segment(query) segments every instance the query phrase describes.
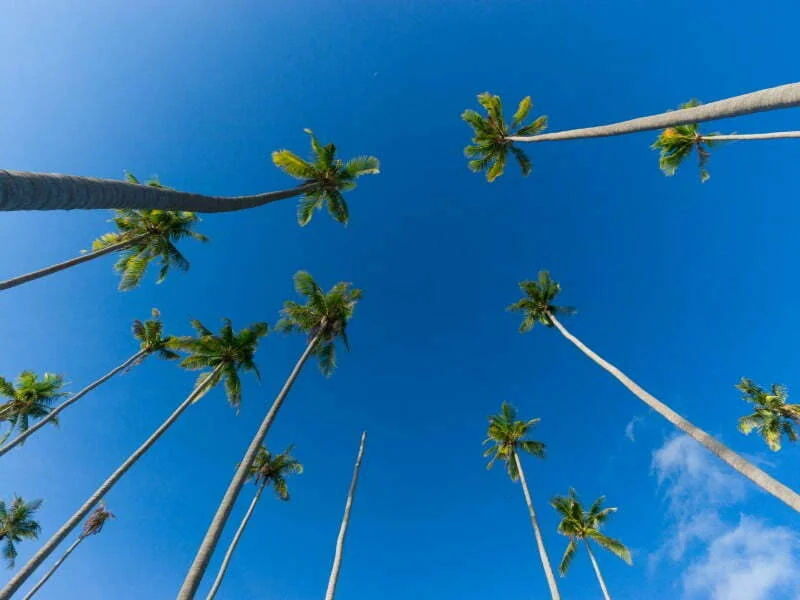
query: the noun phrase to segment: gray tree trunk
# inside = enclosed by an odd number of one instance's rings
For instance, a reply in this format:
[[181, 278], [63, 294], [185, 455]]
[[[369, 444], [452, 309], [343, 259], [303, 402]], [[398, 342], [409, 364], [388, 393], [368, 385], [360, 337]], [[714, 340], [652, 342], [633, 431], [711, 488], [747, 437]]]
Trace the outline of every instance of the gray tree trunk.
[[800, 513], [800, 495], [751, 463], [687, 420], [644, 390], [616, 367], [596, 354], [568, 331], [553, 315], [549, 314], [550, 319], [562, 334], [587, 356], [613, 376], [642, 401], [682, 431], [700, 443], [713, 453], [765, 491], [771, 494]]
[[207, 213], [226, 212], [252, 208], [276, 201], [305, 194], [315, 188], [318, 184], [304, 184], [291, 189], [248, 196], [228, 197], [215, 197], [119, 181], [66, 175], [0, 170], [0, 211], [92, 209], [153, 209]]
[[588, 541], [584, 539], [584, 543], [588, 553], [602, 591], [605, 600], [611, 600], [609, 593], [595, 557], [591, 549], [590, 545]]
[[507, 140], [517, 142], [534, 142], [557, 141], [574, 139], [615, 136], [651, 130], [662, 129], [679, 125], [709, 121], [766, 111], [800, 106], [800, 83], [792, 83], [729, 98], [690, 108], [680, 109], [646, 117], [642, 117], [607, 125], [529, 136], [509, 136]]
[[69, 556], [85, 538], [87, 536], [80, 535], [69, 547], [66, 551], [54, 564], [51, 568], [36, 584], [26, 595], [23, 600], [30, 600], [35, 594], [48, 580]]
[[334, 559], [325, 596], [325, 600], [334, 600], [334, 597], [341, 567], [343, 553], [343, 549], [349, 523], [351, 510], [357, 486], [360, 468], [365, 448], [366, 438], [366, 430], [362, 434], [359, 448], [353, 473], [346, 501], [344, 514], [337, 538]]
[[716, 141], [734, 141], [757, 140], [790, 139], [800, 138], [800, 131], [785, 131], [781, 132], [764, 133], [750, 134], [726, 134], [704, 135], [700, 136], [703, 141], [715, 142]]

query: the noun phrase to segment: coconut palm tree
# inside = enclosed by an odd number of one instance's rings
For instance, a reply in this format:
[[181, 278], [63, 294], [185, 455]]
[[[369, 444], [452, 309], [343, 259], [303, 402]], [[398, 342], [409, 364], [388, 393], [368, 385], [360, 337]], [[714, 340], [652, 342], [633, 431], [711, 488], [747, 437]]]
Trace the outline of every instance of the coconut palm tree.
[[556, 600], [560, 599], [560, 595], [543, 539], [531, 496], [519, 456], [519, 450], [543, 459], [546, 451], [544, 443], [526, 438], [530, 432], [540, 419], [532, 419], [527, 421], [517, 420], [517, 413], [515, 408], [507, 402], [503, 402], [500, 413], [490, 416], [487, 438], [483, 443], [490, 446], [484, 452], [484, 457], [491, 457], [486, 467], [490, 470], [498, 459], [506, 464], [507, 472], [512, 481], [520, 480], [531, 521], [535, 538], [552, 599]]
[[[67, 395], [61, 391], [63, 384], [63, 377], [52, 373], [45, 373], [41, 379], [33, 371], [23, 371], [17, 378], [15, 384], [0, 376], [0, 397], [8, 399], [0, 405], [0, 424], [5, 422], [9, 428], [0, 440], [0, 444], [5, 441], [15, 430], [24, 435], [29, 429], [32, 421], [46, 418], [51, 411], [52, 404], [60, 398]], [[57, 422], [53, 416], [50, 421]]]
[[567, 315], [576, 312], [572, 308], [555, 306], [553, 302], [560, 291], [560, 285], [552, 279], [547, 271], [540, 271], [538, 281], [524, 281], [519, 284], [525, 296], [510, 306], [509, 310], [522, 313], [523, 319], [519, 331], [523, 333], [530, 331], [537, 322], [547, 327], [554, 327], [588, 357], [613, 376], [644, 403], [682, 431], [697, 441], [736, 470], [759, 486], [800, 513], [800, 495], [763, 471], [687, 420], [647, 392], [616, 367], [599, 356], [574, 336], [561, 324], [556, 315]]
[[259, 339], [267, 334], [267, 323], [256, 323], [235, 333], [230, 320], [224, 319], [220, 333], [216, 335], [197, 320], [191, 322], [199, 337], [182, 337], [171, 340], [169, 346], [189, 354], [181, 360], [181, 366], [190, 370], [202, 370], [192, 391], [170, 415], [89, 497], [81, 506], [0, 591], [0, 600], [9, 600], [19, 588], [124, 475], [158, 440], [175, 422], [187, 408], [220, 383], [224, 384], [227, 400], [236, 409], [241, 401], [241, 382], [239, 376], [240, 371], [258, 372], [254, 359]]
[[800, 424], [800, 404], [787, 404], [788, 394], [787, 389], [783, 385], [773, 384], [769, 393], [751, 380], [743, 377], [735, 387], [743, 393], [743, 400], [752, 403], [756, 410], [751, 414], [740, 418], [738, 424], [739, 430], [746, 435], [755, 429], [773, 452], [781, 449], [781, 439], [784, 434], [791, 443], [797, 441], [798, 435], [793, 427]]
[[39, 523], [33, 518], [35, 513], [40, 507], [42, 503], [41, 498], [27, 503], [20, 496], [15, 496], [11, 503], [7, 504], [0, 499], [0, 539], [3, 543], [2, 553], [7, 562], [9, 568], [14, 568], [15, 560], [18, 553], [15, 544], [19, 543], [26, 539], [37, 539], [41, 529]]
[[346, 501], [344, 514], [337, 538], [333, 563], [327, 589], [326, 590], [325, 600], [334, 600], [335, 593], [341, 568], [344, 544], [349, 524], [351, 511], [357, 486], [360, 469], [364, 454], [366, 439], [366, 430], [362, 434], [354, 469]]
[[276, 332], [302, 332], [307, 338], [306, 347], [282, 387], [251, 441], [229, 485], [206, 533], [178, 594], [179, 600], [190, 600], [194, 597], [238, 496], [248, 477], [248, 470], [254, 459], [291, 388], [306, 362], [313, 355], [317, 357], [322, 374], [331, 376], [336, 364], [335, 343], [339, 338], [349, 350], [346, 327], [362, 294], [361, 290], [352, 288], [349, 283], [339, 282], [326, 294], [307, 272], [301, 271], [294, 275], [294, 282], [297, 293], [306, 298], [305, 305], [287, 300], [282, 311], [282, 318], [275, 326]]
[[107, 520], [115, 517], [112, 513], [107, 510], [104, 503], [102, 501], [88, 517], [84, 523], [81, 533], [78, 537], [48, 571], [26, 595], [23, 600], [28, 600], [34, 596], [37, 591], [41, 588], [70, 555], [87, 537], [99, 534], [102, 530]]
[[[105, 234], [93, 242], [92, 251], [49, 267], [0, 282], [0, 290], [8, 289], [66, 269], [114, 252], [122, 254], [113, 268], [122, 275], [118, 289], [125, 291], [135, 288], [140, 284], [148, 266], [157, 258], [161, 266], [157, 283], [163, 282], [172, 267], [186, 272], [189, 268], [189, 262], [174, 244], [188, 237], [204, 243], [209, 239], [191, 228], [200, 220], [193, 212], [187, 212], [141, 209], [119, 209], [112, 220], [118, 231]], [[169, 190], [156, 180], [150, 180], [143, 185], [152, 189]], [[126, 173], [127, 183], [139, 186], [139, 182], [132, 174]]]
[[304, 161], [292, 153], [282, 150], [273, 154], [273, 162], [290, 175], [302, 180], [300, 185], [290, 189], [248, 196], [230, 197], [216, 197], [177, 191], [162, 187], [144, 186], [133, 183], [84, 177], [0, 170], [0, 211], [23, 210], [99, 209], [140, 209], [205, 213], [229, 212], [251, 208], [288, 198], [302, 196], [306, 197], [300, 208], [301, 219], [326, 202], [336, 221], [347, 222], [347, 208], [340, 194], [355, 188], [355, 179], [362, 175], [378, 173], [379, 166], [377, 158], [364, 156], [347, 161], [336, 160], [334, 144], [320, 145], [309, 129], [305, 131], [311, 135], [313, 161]]
[[212, 600], [218, 591], [228, 567], [234, 551], [246, 527], [265, 488], [271, 484], [279, 500], [286, 501], [290, 499], [286, 477], [291, 474], [299, 474], [303, 472], [303, 465], [291, 455], [292, 445], [279, 454], [273, 455], [262, 445], [258, 451], [255, 459], [249, 470], [249, 479], [256, 484], [256, 492], [227, 550], [211, 589], [206, 600]]
[[618, 540], [609, 537], [600, 532], [600, 528], [617, 509], [613, 507], [603, 508], [604, 499], [603, 495], [593, 503], [588, 511], [583, 508], [574, 489], [570, 488], [568, 496], [557, 496], [551, 501], [551, 505], [556, 509], [562, 519], [558, 526], [558, 532], [569, 538], [569, 542], [562, 558], [559, 568], [561, 576], [565, 575], [577, 551], [578, 542], [582, 542], [586, 548], [601, 588], [605, 600], [611, 600], [606, 585], [591, 547], [590, 541], [611, 552], [629, 564], [632, 564], [630, 551]]
[[[152, 309], [152, 319], [144, 321], [134, 320], [132, 329], [134, 337], [139, 343], [139, 350], [126, 360], [98, 379], [91, 383], [75, 394], [69, 396], [60, 404], [45, 414], [42, 419], [30, 428], [20, 429], [20, 434], [5, 445], [0, 445], [0, 457], [15, 447], [23, 444], [26, 439], [49, 422], [57, 423], [57, 417], [61, 412], [93, 390], [117, 374], [128, 370], [139, 364], [150, 355], [156, 355], [166, 360], [178, 359], [179, 355], [168, 347], [171, 337], [163, 335], [163, 324], [160, 319], [160, 312], [156, 309]], [[0, 377], [0, 389], [3, 384]]]

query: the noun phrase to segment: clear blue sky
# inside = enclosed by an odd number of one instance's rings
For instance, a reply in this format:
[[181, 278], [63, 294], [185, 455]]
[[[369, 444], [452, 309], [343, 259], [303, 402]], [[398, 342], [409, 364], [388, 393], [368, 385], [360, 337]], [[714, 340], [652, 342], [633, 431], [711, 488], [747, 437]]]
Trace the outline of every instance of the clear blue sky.
[[[505, 399], [542, 421], [536, 436], [547, 444], [548, 458], [525, 463], [550, 553], [557, 562], [565, 545], [546, 500], [574, 485], [587, 502], [603, 492], [620, 511], [606, 530], [634, 549], [635, 567], [602, 553], [599, 558], [614, 598], [796, 599], [800, 561], [792, 511], [717, 467], [553, 331], [517, 335], [517, 319], [503, 309], [518, 297], [516, 282], [548, 267], [564, 286], [563, 300], [581, 310], [569, 323], [573, 332], [683, 414], [755, 459], [790, 486], [800, 487], [796, 447], [775, 456], [734, 428], [745, 407], [732, 385], [744, 374], [761, 383], [798, 384], [797, 157], [795, 142], [741, 143], [714, 152], [709, 183], [701, 185], [691, 164], [669, 180], [659, 172], [650, 134], [530, 147], [535, 173], [523, 180], [514, 169], [493, 185], [468, 172], [461, 152], [470, 134], [458, 115], [485, 89], [502, 95], [509, 106], [528, 93], [553, 130], [608, 122], [668, 109], [694, 96], [707, 101], [796, 79], [796, 54], [786, 49], [800, 15], [795, 3], [693, 2], [433, 1], [82, 3], [5, 0], [0, 28], [0, 163], [3, 168], [120, 178], [125, 169], [181, 189], [234, 196], [293, 185], [268, 159], [272, 149], [308, 150], [304, 126], [337, 143], [343, 156], [369, 153], [381, 157], [383, 174], [365, 179], [349, 197], [353, 222], [344, 229], [322, 214], [301, 230], [292, 200], [244, 213], [208, 216], [200, 226], [213, 242], [184, 246], [192, 271], [119, 294], [109, 258], [0, 294], [0, 375], [13, 378], [23, 369], [64, 373], [75, 391], [133, 353], [129, 324], [158, 306], [171, 333], [187, 333], [190, 317], [216, 327], [224, 315], [241, 327], [259, 319], [274, 322], [297, 269], [307, 269], [326, 287], [345, 279], [366, 290], [351, 331], [352, 350], [329, 381], [313, 367], [304, 372], [268, 440], [275, 450], [293, 442], [307, 472], [290, 482], [294, 498], [286, 505], [266, 496], [242, 539], [220, 599], [314, 600], [323, 594], [360, 431], [370, 434], [340, 585], [342, 600], [544, 598], [547, 593], [520, 490], [498, 470], [486, 473], [481, 453], [487, 416]], [[173, 597], [250, 435], [303, 347], [303, 338], [272, 336], [264, 341], [258, 356], [264, 381], [248, 380], [238, 418], [217, 390], [192, 409], [106, 498], [117, 519], [80, 549], [38, 597], [124, 600]], [[64, 415], [61, 423], [0, 461], [0, 496], [42, 497], [43, 541], [188, 392], [195, 376], [152, 360], [94, 393]], [[0, 278], [72, 257], [109, 228], [107, 213], [4, 214], [0, 220]], [[752, 133], [796, 128], [797, 111], [745, 117], [706, 129]], [[565, 599], [600, 598], [588, 560], [581, 554], [561, 584]], [[247, 489], [234, 516], [240, 516], [253, 490]], [[36, 544], [23, 543], [20, 565]]]

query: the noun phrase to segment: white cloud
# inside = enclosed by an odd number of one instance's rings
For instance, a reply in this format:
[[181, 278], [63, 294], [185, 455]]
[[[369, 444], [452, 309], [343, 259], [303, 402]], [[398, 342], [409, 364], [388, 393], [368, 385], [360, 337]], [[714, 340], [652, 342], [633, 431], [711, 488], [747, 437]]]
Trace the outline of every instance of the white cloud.
[[635, 440], [635, 429], [637, 424], [643, 420], [640, 416], [634, 416], [628, 423], [625, 428], [625, 436], [629, 441], [634, 442]]

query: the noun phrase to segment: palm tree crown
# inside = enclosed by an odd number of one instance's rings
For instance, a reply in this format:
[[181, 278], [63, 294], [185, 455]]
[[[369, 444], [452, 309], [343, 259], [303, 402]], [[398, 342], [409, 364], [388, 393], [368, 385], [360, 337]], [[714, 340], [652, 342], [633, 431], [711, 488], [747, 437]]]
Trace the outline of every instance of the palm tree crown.
[[340, 223], [347, 224], [349, 219], [349, 210], [342, 192], [353, 190], [356, 186], [356, 179], [363, 175], [378, 174], [380, 165], [378, 159], [372, 156], [361, 156], [345, 161], [335, 158], [336, 148], [334, 144], [322, 145], [310, 129], [304, 129], [310, 137], [313, 156], [311, 160], [303, 159], [294, 153], [286, 149], [273, 152], [272, 159], [274, 164], [289, 175], [313, 186], [311, 190], [305, 193], [298, 207], [298, 223], [304, 227], [311, 219], [315, 211], [319, 210], [326, 206], [330, 215]]
[[17, 552], [15, 544], [27, 539], [36, 539], [40, 531], [40, 524], [32, 517], [42, 504], [42, 500], [36, 500], [26, 503], [22, 498], [15, 496], [11, 503], [7, 504], [0, 499], [0, 541], [3, 541], [2, 554], [7, 561], [9, 568], [13, 568]]
[[[24, 371], [18, 376], [15, 385], [0, 376], [0, 396], [9, 399], [0, 405], [0, 423], [7, 422], [10, 428], [2, 439], [7, 438], [15, 429], [20, 433], [27, 431], [32, 420], [38, 420], [48, 415], [54, 402], [67, 394], [61, 391], [63, 384], [63, 377], [52, 373], [45, 373], [41, 379], [31, 371]], [[54, 418], [53, 422], [58, 423]]]
[[545, 447], [543, 442], [525, 439], [532, 428], [541, 420], [537, 418], [526, 421], [517, 420], [517, 410], [507, 402], [503, 402], [500, 413], [489, 417], [489, 426], [484, 444], [489, 446], [484, 453], [484, 457], [491, 457], [487, 465], [487, 469], [491, 469], [497, 460], [504, 461], [510, 478], [515, 482], [519, 476], [515, 456], [520, 450], [544, 459]]
[[[678, 168], [691, 154], [693, 150], [697, 152], [701, 183], [706, 181], [711, 177], [706, 168], [710, 156], [710, 149], [722, 142], [718, 142], [701, 134], [697, 123], [692, 123], [665, 128], [651, 147], [660, 151], [659, 167], [666, 175], [671, 176], [675, 174]], [[680, 109], [697, 107], [701, 103], [697, 100], [693, 99], [681, 105]], [[717, 133], [707, 134], [714, 137]]]
[[171, 360], [179, 358], [179, 354], [169, 348], [173, 336], [163, 334], [163, 324], [160, 318], [160, 313], [157, 309], [153, 308], [151, 313], [153, 319], [142, 321], [137, 319], [133, 322], [132, 329], [134, 337], [140, 344], [140, 350], [148, 354], [158, 354], [162, 359]]
[[554, 326], [549, 315], [571, 315], [576, 313], [575, 308], [558, 306], [552, 304], [561, 289], [559, 284], [551, 279], [549, 272], [544, 270], [539, 272], [537, 281], [526, 280], [519, 283], [520, 288], [526, 296], [507, 307], [510, 311], [523, 313], [523, 318], [519, 331], [523, 333], [530, 331], [537, 322], [548, 327]]
[[800, 404], [787, 404], [788, 394], [787, 389], [783, 385], [773, 384], [769, 392], [757, 385], [752, 380], [743, 377], [735, 387], [743, 393], [743, 399], [753, 404], [755, 408], [755, 413], [739, 418], [738, 429], [747, 436], [755, 428], [772, 451], [777, 451], [781, 449], [781, 439], [784, 434], [791, 443], [797, 441], [798, 435], [793, 426], [800, 424]]
[[81, 537], [85, 537], [98, 534], [101, 532], [107, 520], [115, 518], [115, 515], [106, 509], [104, 502], [101, 502], [92, 512], [87, 518], [82, 528]]
[[291, 455], [292, 445], [278, 455], [273, 455], [262, 445], [258, 451], [249, 471], [250, 478], [259, 486], [266, 486], [271, 484], [277, 496], [284, 501], [288, 501], [290, 497], [285, 477], [289, 474], [300, 474], [304, 471], [302, 464]]
[[473, 110], [465, 110], [461, 118], [472, 127], [474, 134], [471, 145], [465, 147], [465, 156], [470, 159], [468, 166], [474, 172], [486, 171], [487, 181], [491, 182], [504, 173], [509, 151], [513, 154], [524, 176], [531, 172], [532, 163], [524, 152], [507, 139], [510, 135], [527, 136], [537, 134], [547, 127], [547, 116], [540, 116], [531, 123], [524, 124], [532, 107], [532, 102], [530, 96], [523, 98], [519, 104], [510, 124], [506, 123], [503, 114], [502, 103], [499, 96], [485, 92], [477, 96], [478, 102], [487, 111], [485, 117]]
[[295, 291], [306, 298], [306, 304], [301, 304], [288, 300], [281, 311], [282, 317], [275, 327], [278, 332], [303, 332], [313, 339], [319, 336], [314, 352], [318, 358], [321, 371], [328, 377], [336, 367], [335, 340], [340, 338], [348, 351], [349, 345], [346, 329], [348, 323], [353, 314], [355, 306], [362, 296], [362, 290], [351, 287], [349, 283], [339, 282], [325, 294], [309, 273], [301, 271], [294, 275]]

